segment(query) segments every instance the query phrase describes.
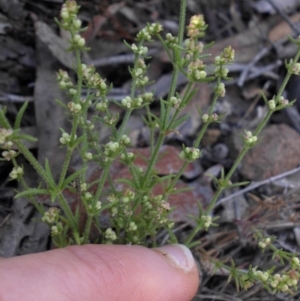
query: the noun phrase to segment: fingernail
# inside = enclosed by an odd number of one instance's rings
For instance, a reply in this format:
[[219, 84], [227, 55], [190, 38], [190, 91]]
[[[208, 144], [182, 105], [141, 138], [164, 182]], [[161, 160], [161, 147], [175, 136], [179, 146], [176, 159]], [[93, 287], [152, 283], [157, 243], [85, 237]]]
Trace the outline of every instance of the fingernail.
[[195, 263], [193, 256], [191, 252], [186, 246], [179, 244], [171, 244], [173, 245], [168, 245], [157, 248], [155, 249], [158, 251], [168, 258], [174, 266], [183, 270], [188, 273], [194, 267]]

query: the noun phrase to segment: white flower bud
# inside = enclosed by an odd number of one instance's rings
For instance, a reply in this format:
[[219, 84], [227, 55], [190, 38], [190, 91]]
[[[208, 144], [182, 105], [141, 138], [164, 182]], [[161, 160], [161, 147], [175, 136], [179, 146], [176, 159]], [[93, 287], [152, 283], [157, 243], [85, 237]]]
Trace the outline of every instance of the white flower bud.
[[205, 124], [207, 122], [209, 118], [208, 114], [204, 114], [202, 117], [202, 120]]
[[77, 44], [79, 47], [83, 47], [85, 44], [85, 39], [81, 37], [77, 42]]
[[76, 29], [80, 29], [82, 24], [81, 20], [77, 19], [73, 21], [73, 24]]
[[87, 152], [86, 154], [85, 152], [85, 156], [84, 154], [85, 159], [90, 160], [93, 158], [93, 154], [89, 152]]
[[272, 110], [274, 110], [276, 108], [276, 104], [274, 100], [272, 99], [273, 100], [269, 100], [268, 105], [269, 105], [269, 109]]

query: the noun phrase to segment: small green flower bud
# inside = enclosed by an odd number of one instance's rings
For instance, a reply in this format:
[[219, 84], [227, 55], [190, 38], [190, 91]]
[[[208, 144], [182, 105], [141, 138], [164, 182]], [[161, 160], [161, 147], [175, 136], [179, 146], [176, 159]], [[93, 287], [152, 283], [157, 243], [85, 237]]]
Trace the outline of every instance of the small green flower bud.
[[275, 280], [270, 283], [273, 288], [276, 288], [278, 286], [279, 282], [276, 280]]
[[136, 231], [137, 230], [137, 226], [134, 222], [130, 222], [129, 225], [129, 231]]
[[62, 19], [66, 20], [67, 19], [69, 18], [69, 11], [68, 13], [67, 9], [63, 9], [61, 10], [61, 14], [60, 14]]
[[81, 191], [83, 191], [83, 192], [87, 190], [87, 183], [82, 183], [80, 186]]
[[202, 120], [205, 124], [207, 122], [209, 118], [208, 114], [204, 114], [203, 116], [202, 114]]
[[281, 275], [277, 273], [273, 276], [275, 278], [273, 279], [280, 281], [281, 279]]
[[93, 156], [93, 154], [89, 152], [88, 152], [86, 153], [85, 153], [84, 157], [86, 158], [84, 159], [91, 160], [92, 160]]
[[51, 227], [51, 235], [54, 236], [58, 234], [59, 232], [58, 227], [55, 225]]
[[287, 284], [283, 284], [280, 288], [281, 291], [284, 292], [288, 291], [289, 289]]
[[84, 194], [84, 198], [87, 200], [91, 199], [92, 198], [92, 194], [89, 192], [85, 192]]
[[60, 84], [59, 85], [61, 89], [65, 89], [67, 86], [66, 82], [62, 81], [58, 83]]
[[116, 207], [112, 207], [111, 210], [112, 216], [114, 216], [118, 214], [118, 208]]
[[100, 210], [102, 205], [101, 206], [101, 202], [99, 201], [97, 201], [95, 207], [96, 210]]
[[81, 111], [82, 107], [80, 104], [75, 104], [74, 107], [74, 113], [79, 113]]
[[76, 29], [80, 29], [82, 24], [81, 20], [77, 19], [73, 21], [73, 24]]
[[122, 135], [121, 139], [121, 143], [125, 144], [126, 145], [130, 144], [130, 139], [127, 135], [123, 134], [125, 135]]
[[119, 147], [119, 143], [117, 142], [110, 142], [108, 146], [108, 148], [112, 151], [116, 151]]
[[300, 266], [300, 261], [298, 257], [294, 257], [293, 256], [292, 261], [295, 265]]
[[268, 105], [269, 105], [269, 109], [272, 110], [274, 110], [276, 108], [276, 104], [274, 100], [272, 99], [273, 100], [269, 100]]
[[73, 40], [75, 43], [79, 43], [78, 42], [81, 38], [82, 37], [78, 34], [75, 34], [73, 38]]
[[85, 39], [81, 37], [77, 42], [77, 44], [79, 47], [83, 47], [85, 44]]
[[106, 83], [103, 81], [100, 83], [100, 88], [103, 90], [105, 90], [107, 87]]
[[221, 57], [220, 56], [216, 56], [214, 60], [215, 64], [218, 65], [219, 65], [221, 61]]
[[206, 73], [205, 71], [200, 71], [199, 74], [199, 79], [201, 79], [205, 78], [207, 74]]
[[69, 94], [73, 96], [76, 95], [77, 91], [74, 89], [69, 89]]
[[100, 102], [96, 104], [96, 109], [100, 111], [105, 111], [107, 108], [107, 103], [103, 102]]

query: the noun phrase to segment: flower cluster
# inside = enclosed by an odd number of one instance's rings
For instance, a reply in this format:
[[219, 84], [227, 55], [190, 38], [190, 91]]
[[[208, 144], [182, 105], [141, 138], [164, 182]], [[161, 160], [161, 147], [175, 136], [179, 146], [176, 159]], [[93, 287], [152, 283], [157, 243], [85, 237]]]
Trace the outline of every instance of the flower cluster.
[[224, 85], [224, 83], [220, 83], [216, 86], [215, 91], [216, 95], [219, 95], [220, 97], [224, 97], [226, 93], [225, 83]]
[[139, 46], [135, 46], [137, 45], [133, 43], [131, 46], [131, 50], [134, 51], [132, 52], [141, 56], [146, 56], [146, 55], [148, 51], [148, 47], [144, 46], [142, 46], [142, 45], [138, 47]]
[[134, 153], [130, 152], [126, 152], [122, 154], [121, 153], [120, 159], [121, 157], [122, 162], [127, 165], [131, 165], [133, 162], [135, 158], [135, 157]]
[[99, 213], [100, 209], [101, 211], [102, 205], [100, 201], [98, 201], [94, 204], [89, 204], [88, 206], [89, 210], [89, 214], [94, 215], [100, 214]]
[[195, 15], [191, 17], [189, 25], [187, 27], [187, 36], [192, 39], [197, 39], [202, 37], [205, 35], [205, 31], [207, 27], [206, 23], [205, 23], [203, 15]]
[[198, 148], [190, 147], [186, 147], [183, 149], [184, 150], [180, 152], [179, 157], [183, 160], [190, 162], [192, 162], [199, 158], [201, 156], [201, 152]]
[[57, 222], [59, 218], [59, 212], [60, 212], [59, 208], [55, 207], [50, 207], [44, 214], [42, 218], [42, 221], [48, 224], [53, 224]]
[[229, 64], [233, 62], [234, 60], [235, 55], [235, 51], [231, 46], [227, 46], [221, 53], [220, 56], [215, 57], [215, 65], [220, 65]]
[[[274, 273], [276, 274], [272, 275], [271, 271], [263, 271], [259, 270], [255, 267], [256, 268], [252, 268], [247, 275], [244, 277], [247, 278], [246, 284], [245, 282], [243, 287], [248, 288], [253, 285], [255, 281], [261, 281], [265, 286], [269, 286], [274, 290], [274, 294], [276, 292], [288, 292], [292, 293], [291, 288], [296, 288], [297, 284], [299, 280], [299, 273], [293, 269], [289, 270], [290, 271], [285, 272], [281, 275], [278, 273]], [[245, 283], [246, 285], [248, 287], [245, 287]]]
[[21, 177], [24, 173], [24, 171], [22, 167], [14, 167], [12, 171], [10, 172], [9, 176], [12, 180], [19, 179], [19, 177]]
[[153, 23], [151, 24], [147, 24], [147, 26], [140, 31], [137, 35], [137, 40], [140, 41], [144, 40], [149, 41], [151, 41], [152, 36], [156, 35], [163, 30], [163, 28], [161, 24], [157, 23]]
[[81, 112], [82, 108], [82, 106], [80, 104], [72, 102], [69, 102], [68, 105], [68, 107], [71, 113], [77, 114]]
[[270, 246], [271, 240], [271, 238], [267, 237], [269, 238], [262, 239], [259, 241], [258, 246], [262, 249], [264, 250], [269, 244]]
[[173, 224], [173, 222], [169, 221], [168, 215], [171, 209], [170, 203], [164, 200], [162, 195], [157, 195], [159, 196], [154, 197], [154, 202], [157, 203], [157, 208], [156, 219], [159, 224], [165, 224], [167, 225], [169, 223]]
[[16, 157], [17, 154], [16, 151], [12, 150], [7, 150], [9, 151], [4, 151], [2, 152], [2, 156], [3, 156], [5, 160], [9, 161], [13, 158]]
[[270, 111], [280, 110], [281, 109], [285, 107], [289, 106], [290, 103], [288, 99], [286, 99], [282, 96], [281, 96], [278, 101], [277, 103], [275, 98], [274, 98], [268, 101], [268, 106]]
[[204, 44], [203, 43], [196, 40], [190, 39], [186, 39], [184, 45], [185, 43], [185, 49], [189, 56], [186, 58], [190, 58], [193, 54], [197, 54], [198, 57], [201, 53], [202, 53], [204, 48]]
[[59, 236], [63, 231], [63, 224], [61, 222], [57, 222], [55, 226], [54, 224], [51, 228], [51, 236]]
[[104, 145], [104, 153], [106, 157], [105, 156], [104, 161], [107, 162], [109, 158], [110, 159], [114, 159], [116, 157], [120, 150], [120, 144], [117, 142], [113, 142], [111, 141]]
[[226, 79], [227, 79], [227, 76], [229, 72], [229, 71], [230, 70], [222, 65], [217, 65], [215, 68], [214, 73], [216, 77], [220, 77]]
[[188, 66], [188, 76], [189, 80], [194, 81], [201, 81], [206, 78], [207, 74], [205, 70], [205, 66], [202, 60], [197, 59], [197, 60], [191, 62]]
[[207, 229], [211, 226], [212, 222], [212, 217], [209, 215], [202, 215], [201, 217], [201, 221], [202, 220], [204, 224], [203, 225], [205, 229], [205, 230], [209, 230]]
[[115, 126], [119, 119], [119, 115], [117, 113], [116, 115], [112, 115], [108, 116], [107, 115], [103, 117], [103, 119], [104, 123], [108, 126]]
[[57, 80], [61, 89], [69, 89], [73, 88], [73, 83], [72, 83], [70, 78], [67, 72], [67, 71], [62, 70], [60, 69], [57, 74]]
[[98, 93], [95, 95], [100, 96], [102, 96], [107, 94], [108, 87], [107, 86], [104, 79], [102, 79], [100, 75], [96, 71], [94, 66], [87, 66], [86, 64], [82, 64], [81, 67], [83, 75], [84, 80], [87, 87], [92, 89], [96, 89]]
[[143, 106], [152, 102], [154, 98], [153, 97], [153, 93], [149, 92], [148, 92], [131, 99], [130, 95], [126, 97], [121, 100], [121, 104], [126, 108], [131, 109], [137, 109], [142, 107]]
[[299, 75], [300, 75], [300, 63], [294, 63], [294, 65], [291, 61], [290, 66], [291, 68], [290, 69], [292, 73], [292, 74]]
[[170, 103], [173, 108], [177, 109], [179, 108], [182, 101], [179, 97], [172, 96], [170, 99]]
[[101, 101], [96, 104], [96, 109], [100, 111], [105, 112], [107, 110], [108, 106], [108, 101], [106, 100], [102, 101]]
[[117, 239], [117, 237], [115, 231], [114, 232], [111, 228], [107, 228], [105, 232], [105, 237], [108, 241], [108, 243], [113, 241]]
[[67, 133], [63, 133], [61, 138], [59, 140], [61, 144], [66, 144], [70, 142], [71, 138], [69, 134]]
[[77, 5], [76, 1], [71, 0], [67, 0], [63, 5], [60, 14], [62, 22], [60, 23], [61, 27], [65, 29], [65, 30], [78, 32], [80, 30], [82, 23], [77, 17], [78, 11], [80, 7]]
[[297, 284], [299, 279], [299, 276], [297, 272], [291, 270], [287, 273], [282, 275], [278, 274], [278, 273], [274, 275], [272, 280], [271, 285], [276, 291], [286, 292], [290, 290], [290, 287], [296, 287]]
[[80, 34], [76, 34], [72, 37], [71, 41], [71, 45], [72, 43], [73, 45], [81, 48], [85, 46], [85, 42], [86, 43], [84, 38], [83, 37], [82, 38]]
[[131, 221], [128, 226], [128, 231], [133, 232], [137, 230], [137, 226], [135, 222]]
[[146, 85], [148, 83], [149, 79], [146, 75], [147, 67], [144, 60], [140, 58], [141, 59], [138, 59], [137, 63], [134, 69], [131, 70], [131, 74], [134, 79], [135, 79], [137, 88], [138, 87], [142, 87]]
[[144, 196], [142, 201], [142, 205], [144, 212], [144, 216], [147, 216], [147, 219], [151, 220], [155, 219], [157, 224], [157, 225], [161, 226], [163, 225], [169, 228], [173, 226], [174, 222], [170, 220], [168, 216], [171, 210], [171, 208], [170, 203], [165, 200], [164, 201], [163, 195], [155, 195], [157, 196], [147, 197], [149, 196]]
[[204, 114], [202, 115], [202, 119], [203, 123], [210, 122], [218, 121], [219, 116], [215, 113], [214, 113], [210, 115], [206, 114]]
[[5, 144], [7, 141], [8, 143], [7, 138], [13, 134], [13, 130], [11, 129], [0, 128], [0, 144]]
[[127, 135], [123, 134], [120, 139], [120, 144], [123, 144], [125, 146], [129, 145], [131, 141], [129, 137]]
[[244, 139], [245, 145], [249, 146], [250, 147], [254, 145], [257, 141], [257, 136], [253, 136], [252, 132], [250, 131], [245, 131]]
[[166, 35], [166, 39], [165, 42], [167, 47], [171, 49], [175, 49], [173, 48], [177, 47], [178, 43], [178, 38], [173, 36], [171, 33], [167, 33]]

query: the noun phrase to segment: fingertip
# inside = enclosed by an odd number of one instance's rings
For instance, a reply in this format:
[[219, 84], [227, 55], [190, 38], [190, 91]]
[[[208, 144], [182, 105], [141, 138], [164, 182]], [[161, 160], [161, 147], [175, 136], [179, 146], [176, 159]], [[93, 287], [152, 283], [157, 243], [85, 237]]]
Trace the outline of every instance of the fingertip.
[[[42, 300], [46, 301], [54, 300], [54, 295], [56, 301], [65, 300], [75, 301], [80, 300], [105, 300], [116, 301], [121, 300], [142, 301], [188, 301], [192, 299], [198, 289], [199, 279], [197, 267], [189, 250], [179, 245], [168, 246], [158, 249], [149, 249], [140, 246], [108, 245], [86, 245], [82, 246], [74, 246], [56, 250], [9, 259], [1, 261], [0, 276], [4, 280], [0, 285], [0, 292], [10, 297], [6, 300], [17, 300], [21, 296], [24, 301]], [[18, 290], [6, 291], [11, 283], [20, 283]]]

